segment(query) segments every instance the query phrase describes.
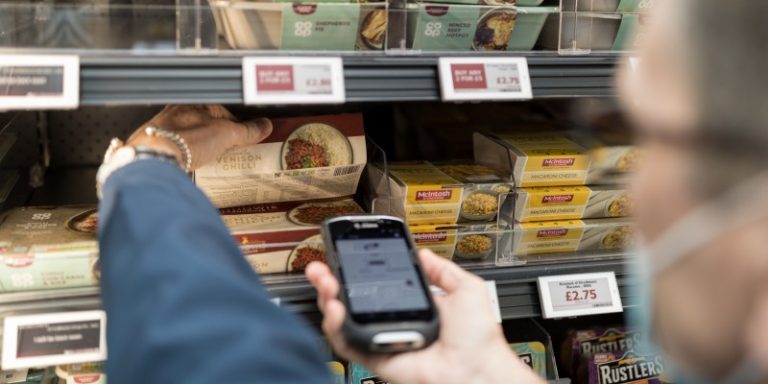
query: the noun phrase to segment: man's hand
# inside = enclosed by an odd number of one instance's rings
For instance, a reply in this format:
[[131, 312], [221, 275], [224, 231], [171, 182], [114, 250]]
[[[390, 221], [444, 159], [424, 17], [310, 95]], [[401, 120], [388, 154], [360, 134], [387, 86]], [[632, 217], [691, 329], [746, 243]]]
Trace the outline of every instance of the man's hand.
[[398, 354], [367, 354], [352, 349], [346, 344], [341, 331], [346, 309], [338, 299], [340, 285], [326, 265], [316, 262], [309, 265], [305, 274], [318, 292], [318, 305], [324, 314], [323, 330], [337, 353], [350, 360], [359, 362], [386, 379], [396, 383], [455, 384], [488, 383], [538, 383], [543, 382], [512, 353], [506, 342], [501, 328], [496, 322], [484, 282], [479, 278], [463, 270], [455, 264], [438, 256], [427, 250], [422, 250], [419, 255], [426, 274], [431, 282], [445, 291], [447, 295], [434, 297], [440, 317], [441, 327], [439, 339], [429, 347], [423, 350]]
[[168, 106], [133, 133], [126, 143], [130, 145], [141, 145], [148, 146], [156, 150], [172, 154], [181, 162], [182, 156], [180, 149], [172, 141], [159, 137], [151, 137], [145, 134], [145, 128], [150, 125], [176, 132], [186, 141], [192, 155], [192, 170], [196, 169], [215, 160], [229, 149], [256, 144], [267, 138], [272, 133], [272, 124], [268, 119], [262, 118], [244, 122], [237, 122], [229, 111], [220, 105], [201, 105], [199, 106]]

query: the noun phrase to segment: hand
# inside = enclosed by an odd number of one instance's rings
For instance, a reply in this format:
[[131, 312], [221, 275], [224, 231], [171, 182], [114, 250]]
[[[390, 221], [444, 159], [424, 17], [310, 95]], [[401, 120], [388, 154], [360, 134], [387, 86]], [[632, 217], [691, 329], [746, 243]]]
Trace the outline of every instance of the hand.
[[396, 354], [369, 354], [354, 350], [347, 346], [341, 332], [346, 309], [338, 299], [340, 287], [338, 282], [325, 264], [314, 262], [307, 267], [306, 275], [318, 292], [318, 305], [324, 314], [322, 328], [337, 353], [346, 358], [360, 363], [393, 383], [455, 384], [484, 383], [538, 383], [542, 381], [512, 353], [505, 339], [501, 328], [495, 320], [485, 284], [481, 279], [427, 250], [422, 250], [419, 254], [425, 272], [432, 283], [445, 291], [447, 295], [434, 297], [439, 314], [441, 328], [438, 340], [428, 348], [419, 351]]
[[125, 144], [132, 145], [141, 145], [148, 146], [156, 150], [172, 154], [181, 162], [183, 156], [177, 145], [165, 138], [147, 136], [144, 128], [151, 125], [178, 133], [186, 141], [192, 155], [192, 170], [196, 169], [215, 160], [229, 149], [256, 144], [267, 138], [272, 133], [272, 125], [269, 119], [263, 118], [238, 123], [227, 109], [220, 105], [203, 105], [199, 106], [168, 106], [133, 133]]

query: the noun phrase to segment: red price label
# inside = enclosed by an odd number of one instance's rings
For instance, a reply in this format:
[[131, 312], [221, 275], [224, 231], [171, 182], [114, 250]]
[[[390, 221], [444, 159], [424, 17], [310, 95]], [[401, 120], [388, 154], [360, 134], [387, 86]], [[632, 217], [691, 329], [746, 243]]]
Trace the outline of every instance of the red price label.
[[585, 289], [580, 291], [578, 290], [566, 291], [565, 294], [566, 301], [570, 302], [575, 301], [595, 300], [598, 298], [597, 293], [595, 289]]
[[450, 101], [489, 100], [523, 100], [532, 98], [532, 91], [526, 58], [445, 58], [439, 58], [440, 81], [443, 100]]
[[243, 59], [243, 80], [244, 100], [246, 105], [261, 104], [302, 104], [325, 103], [342, 103], [345, 99], [343, 66], [340, 58], [264, 57], [249, 57]]

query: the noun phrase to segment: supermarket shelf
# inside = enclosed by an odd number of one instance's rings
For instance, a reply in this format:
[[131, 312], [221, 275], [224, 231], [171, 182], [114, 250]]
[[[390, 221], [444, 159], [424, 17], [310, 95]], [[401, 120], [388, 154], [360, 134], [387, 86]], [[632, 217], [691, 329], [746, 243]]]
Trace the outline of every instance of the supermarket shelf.
[[[95, 106], [116, 105], [139, 105], [177, 103], [209, 103], [242, 104], [241, 58], [233, 56], [104, 56], [81, 56], [81, 105]], [[343, 58], [344, 63], [347, 101], [353, 102], [431, 101], [441, 99], [437, 71], [438, 56], [415, 56], [349, 56]], [[534, 97], [551, 97], [612, 96], [615, 66], [621, 56], [613, 54], [582, 56], [560, 56], [555, 54], [529, 53], [521, 55], [528, 57]]]
[[[485, 269], [474, 271], [484, 279], [496, 281], [502, 316], [505, 319], [532, 318], [541, 316], [538, 294], [536, 283], [538, 276], [611, 271], [616, 272], [624, 306], [629, 307], [634, 304], [634, 300], [627, 292], [627, 288], [634, 282], [627, 270], [628, 256], [616, 255], [607, 259], [586, 261], [582, 259], [566, 262]], [[100, 307], [101, 303], [98, 287], [0, 294], [0, 317], [24, 313], [52, 312], [93, 309]], [[302, 314], [313, 323], [319, 323], [320, 315], [315, 304], [316, 295], [314, 290], [305, 279], [298, 277], [289, 282], [279, 282], [267, 276], [264, 281], [271, 294], [280, 299], [280, 305], [294, 312]]]

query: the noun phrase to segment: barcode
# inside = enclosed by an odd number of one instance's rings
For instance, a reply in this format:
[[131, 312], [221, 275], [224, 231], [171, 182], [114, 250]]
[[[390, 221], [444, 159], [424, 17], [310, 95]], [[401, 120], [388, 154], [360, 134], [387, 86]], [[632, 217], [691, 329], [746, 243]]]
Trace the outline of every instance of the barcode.
[[612, 303], [608, 302], [610, 303], [596, 303], [592, 305], [593, 308], [597, 308], [604, 307], [612, 306]]
[[346, 167], [338, 168], [334, 171], [334, 177], [342, 176], [356, 173], [360, 170], [360, 165], [353, 165], [355, 166], [350, 166]]

